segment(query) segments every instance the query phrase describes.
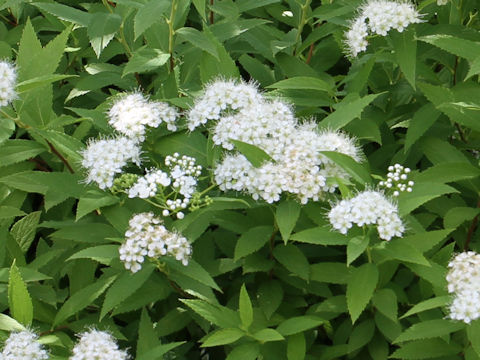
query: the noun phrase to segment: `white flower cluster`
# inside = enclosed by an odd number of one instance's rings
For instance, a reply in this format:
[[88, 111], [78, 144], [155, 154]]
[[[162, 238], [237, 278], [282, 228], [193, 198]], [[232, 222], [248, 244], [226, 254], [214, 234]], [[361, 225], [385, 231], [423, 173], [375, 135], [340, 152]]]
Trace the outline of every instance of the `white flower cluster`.
[[166, 123], [168, 130], [172, 131], [176, 130], [175, 122], [178, 116], [177, 110], [166, 103], [155, 101], [150, 101], [144, 97], [141, 93], [123, 94], [118, 100], [116, 100], [113, 104], [108, 113], [109, 120], [109, 124], [119, 132], [128, 137], [137, 139], [144, 142], [146, 126], [155, 128], [159, 126], [162, 122]]
[[393, 191], [393, 196], [397, 197], [400, 193], [405, 191], [412, 192], [412, 186], [414, 185], [414, 181], [408, 181], [408, 174], [412, 171], [408, 167], [406, 168], [399, 164], [395, 164], [394, 166], [388, 166], [387, 181], [380, 181], [379, 186]]
[[376, 224], [379, 237], [387, 241], [396, 236], [402, 236], [404, 230], [404, 226], [399, 216], [397, 207], [380, 192], [376, 191], [367, 190], [348, 200], [342, 200], [331, 209], [328, 216], [330, 222], [334, 228], [344, 234], [355, 224], [359, 226], [370, 225]]
[[177, 153], [174, 154], [165, 158], [165, 165], [169, 167], [172, 180], [172, 187], [178, 190], [179, 193], [187, 199], [191, 198], [196, 189], [197, 179], [201, 174], [202, 168], [200, 165], [196, 165], [196, 159], [185, 155], [181, 156]]
[[73, 354], [68, 360], [127, 360], [129, 357], [126, 351], [120, 350], [113, 336], [107, 332], [93, 329], [80, 334], [80, 338], [73, 349]]
[[165, 187], [170, 185], [171, 181], [167, 173], [160, 170], [151, 169], [147, 171], [145, 176], [138, 178], [137, 182], [128, 190], [128, 198], [134, 198], [136, 197], [141, 198], [145, 198], [154, 197], [157, 193], [159, 185]]
[[[215, 181], [223, 191], [232, 190], [248, 192], [255, 199], [261, 198], [270, 203], [278, 201], [284, 191], [295, 195], [305, 205], [310, 199], [317, 200], [323, 191], [333, 191], [336, 187], [335, 181], [327, 183], [327, 178], [335, 177], [344, 178], [348, 176], [342, 169], [322, 155], [320, 151], [336, 151], [346, 154], [359, 161], [361, 157], [357, 147], [352, 139], [341, 133], [331, 131], [319, 132], [315, 123], [299, 124], [290, 106], [279, 100], [269, 100], [260, 94], [255, 86], [239, 82], [221, 80], [209, 85], [200, 101], [190, 110], [189, 127], [193, 129], [211, 119], [216, 120], [212, 133], [213, 142], [227, 150], [234, 150], [234, 145], [231, 140], [236, 140], [251, 144], [265, 151], [274, 160], [265, 162], [257, 169], [242, 155], [237, 153], [227, 154], [215, 170]], [[226, 100], [224, 92], [228, 94]]]
[[12, 102], [17, 96], [15, 89], [17, 77], [16, 67], [7, 61], [0, 61], [0, 106], [5, 106]]
[[141, 150], [137, 141], [126, 137], [115, 137], [117, 138], [93, 140], [89, 142], [86, 149], [82, 151], [82, 166], [88, 171], [86, 183], [96, 182], [101, 189], [112, 187], [115, 175], [122, 172], [122, 168], [130, 161], [140, 166], [140, 156]]
[[135, 273], [140, 270], [144, 261], [145, 257], [156, 258], [165, 255], [173, 256], [177, 260], [181, 261], [183, 265], [187, 265], [192, 251], [191, 246], [187, 239], [179, 234], [168, 231], [162, 224], [162, 220], [156, 217], [150, 212], [137, 214], [132, 217], [129, 222], [129, 229], [125, 232], [126, 240], [119, 249], [120, 256], [120, 260], [124, 262], [125, 268]]
[[45, 360], [49, 358], [48, 353], [38, 341], [38, 336], [34, 333], [27, 330], [19, 332], [12, 332], [5, 342], [4, 347], [0, 355], [0, 359], [5, 360]]
[[406, 27], [413, 23], [417, 23], [421, 22], [421, 16], [417, 11], [414, 4], [404, 1], [372, 0], [368, 0], [360, 9], [359, 15], [351, 22], [349, 29], [345, 34], [345, 42], [349, 53], [352, 57], [356, 57], [360, 52], [365, 51], [368, 44], [367, 37], [369, 33], [385, 36], [392, 29], [402, 32]]
[[456, 255], [448, 264], [449, 271], [446, 277], [448, 284], [448, 292], [454, 294], [454, 298], [450, 306], [450, 318], [468, 323], [480, 317], [480, 255], [472, 251], [468, 251]]

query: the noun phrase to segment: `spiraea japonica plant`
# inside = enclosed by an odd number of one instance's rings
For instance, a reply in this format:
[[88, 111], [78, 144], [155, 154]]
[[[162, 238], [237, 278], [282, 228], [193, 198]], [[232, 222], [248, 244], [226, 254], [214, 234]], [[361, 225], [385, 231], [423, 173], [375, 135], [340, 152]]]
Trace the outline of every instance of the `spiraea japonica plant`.
[[480, 38], [479, 3], [475, 0], [424, 1], [396, 0], [146, 0], [28, 1], [0, 1], [0, 359], [105, 360], [187, 359], [191, 360], [480, 359], [479, 121], [480, 97]]

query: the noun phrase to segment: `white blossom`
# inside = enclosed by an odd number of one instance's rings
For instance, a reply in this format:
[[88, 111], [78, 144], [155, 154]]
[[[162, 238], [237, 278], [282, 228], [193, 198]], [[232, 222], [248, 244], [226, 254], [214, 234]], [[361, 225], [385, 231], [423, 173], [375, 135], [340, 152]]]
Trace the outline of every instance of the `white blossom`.
[[164, 255], [174, 256], [176, 260], [181, 261], [183, 265], [187, 266], [192, 251], [191, 246], [186, 238], [177, 233], [168, 231], [161, 223], [161, 219], [155, 217], [152, 212], [136, 214], [129, 220], [129, 227], [125, 234], [126, 239], [119, 249], [120, 256], [120, 260], [124, 262], [125, 268], [135, 273], [140, 270], [146, 257], [153, 258], [157, 258]]
[[113, 336], [107, 332], [92, 329], [79, 335], [79, 340], [75, 345], [72, 351], [73, 353], [68, 360], [127, 360], [129, 357], [126, 351], [120, 350]]
[[115, 175], [122, 172], [122, 168], [130, 161], [140, 166], [140, 158], [141, 150], [137, 141], [124, 137], [118, 137], [110, 139], [91, 140], [88, 144], [86, 149], [81, 152], [82, 158], [82, 165], [87, 171], [86, 183], [96, 182], [101, 189], [112, 187]]
[[17, 73], [16, 69], [14, 65], [7, 61], [0, 61], [0, 106], [5, 106], [12, 102], [17, 96], [15, 89], [17, 78]]
[[1, 358], [4, 360], [45, 360], [49, 358], [48, 353], [38, 341], [38, 336], [34, 333], [27, 330], [19, 332], [12, 332], [5, 342], [4, 347], [1, 353]]
[[404, 231], [404, 226], [398, 214], [397, 206], [385, 197], [382, 193], [377, 191], [367, 190], [350, 199], [341, 201], [332, 208], [328, 215], [329, 220], [333, 228], [344, 234], [355, 224], [359, 226], [370, 225], [377, 225], [377, 230], [381, 239], [389, 240], [393, 237], [402, 235]]
[[387, 179], [384, 181], [380, 181], [379, 186], [384, 189], [393, 191], [393, 196], [398, 197], [400, 193], [405, 191], [412, 192], [413, 188], [414, 182], [408, 179], [408, 174], [412, 171], [407, 166], [406, 168], [399, 164], [396, 164], [388, 167]]
[[138, 178], [136, 183], [128, 190], [128, 194], [129, 198], [133, 198], [137, 197], [142, 198], [148, 198], [153, 197], [157, 194], [158, 186], [165, 187], [171, 185], [171, 180], [167, 173], [157, 169], [151, 169], [147, 171], [145, 176]]
[[138, 139], [140, 142], [144, 140], [147, 126], [149, 127], [156, 128], [163, 122], [167, 124], [167, 127], [171, 132], [176, 130], [175, 122], [178, 116], [178, 111], [166, 103], [155, 101], [151, 101], [146, 98], [140, 93], [133, 93], [121, 96], [114, 102], [108, 113], [109, 124], [119, 132], [128, 137]]

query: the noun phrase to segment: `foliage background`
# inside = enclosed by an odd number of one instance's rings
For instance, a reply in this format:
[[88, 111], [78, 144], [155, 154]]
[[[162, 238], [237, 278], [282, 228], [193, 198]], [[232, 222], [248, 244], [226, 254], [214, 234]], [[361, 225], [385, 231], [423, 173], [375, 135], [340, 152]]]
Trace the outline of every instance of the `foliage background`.
[[[2, 338], [23, 326], [33, 326], [49, 349], [52, 359], [67, 359], [78, 332], [91, 325], [110, 330], [136, 359], [360, 359], [480, 359], [480, 323], [466, 324], [447, 320], [446, 266], [455, 251], [480, 250], [477, 231], [479, 182], [478, 164], [480, 91], [480, 39], [477, 0], [453, 0], [443, 7], [430, 0], [418, 2], [424, 21], [403, 31], [372, 39], [367, 52], [352, 60], [343, 53], [343, 34], [360, 1], [198, 0], [36, 1], [0, 0], [0, 56], [17, 62], [19, 96], [12, 106], [0, 109], [0, 298]], [[151, 264], [132, 276], [118, 260], [118, 248], [132, 213], [152, 210], [147, 203], [116, 196], [84, 184], [79, 153], [88, 138], [111, 134], [105, 118], [110, 95], [139, 88], [153, 97], [187, 110], [206, 83], [220, 76], [255, 80], [269, 94], [281, 96], [294, 103], [298, 117], [316, 117], [320, 127], [344, 130], [358, 139], [366, 156], [362, 164], [337, 159], [354, 177], [342, 190], [343, 196], [376, 184], [392, 163], [411, 167], [415, 191], [400, 195], [397, 203], [408, 227], [406, 236], [386, 243], [368, 237], [368, 250], [355, 240], [355, 231], [346, 236], [331, 231], [326, 216], [331, 204], [327, 201], [301, 206], [288, 198], [273, 206], [232, 193], [210, 192], [211, 197], [229, 196], [233, 201], [218, 201], [167, 225], [181, 231], [193, 244], [193, 260], [187, 268], [166, 259], [159, 271]], [[175, 151], [195, 157], [202, 166], [211, 168], [220, 155], [205, 132], [180, 130], [176, 132], [154, 131], [143, 148], [153, 162]]]

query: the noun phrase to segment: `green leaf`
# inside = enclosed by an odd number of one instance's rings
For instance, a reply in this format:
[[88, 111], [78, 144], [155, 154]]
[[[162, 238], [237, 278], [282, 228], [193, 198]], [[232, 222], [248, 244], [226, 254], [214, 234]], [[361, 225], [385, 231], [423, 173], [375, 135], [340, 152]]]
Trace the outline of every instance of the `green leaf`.
[[439, 111], [435, 109], [434, 105], [431, 103], [427, 103], [414, 113], [413, 117], [410, 121], [405, 140], [405, 152], [407, 152], [416, 141], [436, 122], [440, 115]]
[[202, 266], [192, 259], [190, 259], [188, 265], [184, 266], [181, 262], [169, 257], [164, 257], [162, 260], [167, 263], [171, 270], [179, 273], [203, 284], [217, 290], [221, 292], [222, 291], [210, 275]]
[[9, 316], [4, 314], [0, 314], [0, 330], [3, 330], [9, 332], [17, 331], [21, 331], [25, 330], [25, 327], [16, 320]]
[[6, 118], [2, 118], [0, 122], [0, 144], [3, 144], [6, 140], [10, 138], [15, 129], [15, 123], [13, 120]]
[[291, 272], [296, 275], [303, 279], [308, 281], [310, 274], [310, 268], [309, 263], [306, 257], [302, 251], [296, 246], [292, 244], [285, 245], [277, 245], [273, 252], [274, 257], [284, 266]]
[[423, 256], [421, 251], [416, 248], [411, 244], [402, 240], [405, 240], [401, 238], [399, 239], [394, 239], [388, 242], [383, 242], [377, 247], [383, 249], [386, 254], [391, 258], [406, 262], [429, 266], [428, 260]]
[[394, 52], [395, 57], [405, 77], [412, 87], [415, 89], [416, 67], [417, 55], [416, 57], [417, 43], [415, 37], [415, 31], [413, 27], [410, 27], [401, 32], [395, 31], [390, 31], [389, 34], [393, 44]]
[[26, 92], [36, 88], [50, 84], [54, 82], [60, 81], [65, 79], [75, 77], [79, 77], [76, 75], [72, 75], [52, 74], [44, 75], [40, 76], [27, 80], [21, 82], [17, 84], [16, 88], [18, 93]]
[[368, 319], [361, 323], [354, 328], [350, 336], [348, 344], [350, 352], [355, 351], [365, 346], [371, 341], [373, 336], [375, 332], [375, 324], [373, 319]]
[[478, 357], [479, 355], [480, 357], [480, 323], [478, 320], [471, 322], [467, 328], [466, 327], [468, 339], [472, 345], [473, 348]]
[[78, 259], [90, 259], [96, 261], [100, 263], [109, 266], [112, 260], [119, 257], [119, 245], [100, 245], [98, 246], [90, 247], [79, 251], [74, 254], [67, 259], [67, 261]]
[[293, 240], [305, 243], [321, 245], [347, 245], [349, 241], [347, 237], [337, 232], [333, 232], [330, 227], [321, 226], [309, 229], [298, 232], [290, 236], [290, 239]]
[[456, 207], [447, 211], [444, 217], [444, 227], [450, 229], [455, 229], [465, 222], [470, 221], [480, 214], [480, 208], [460, 207]]
[[310, 280], [321, 282], [336, 284], [345, 284], [348, 282], [349, 274], [349, 270], [345, 263], [322, 262], [320, 263], [311, 265], [310, 270], [311, 274], [310, 276]]
[[283, 298], [283, 289], [279, 282], [275, 280], [270, 280], [265, 282], [264, 282], [259, 286], [257, 294], [257, 300], [260, 307], [263, 311], [268, 320], [273, 315], [278, 308], [282, 302]]
[[447, 305], [452, 301], [451, 296], [441, 296], [433, 298], [422, 301], [414, 306], [408, 311], [403, 315], [399, 318], [401, 319], [418, 313], [439, 307], [443, 307]]
[[291, 200], [285, 200], [280, 203], [277, 207], [275, 214], [275, 219], [283, 239], [285, 244], [286, 244], [291, 234], [300, 215], [301, 207], [299, 203], [295, 201]]
[[252, 336], [261, 343], [269, 342], [274, 341], [280, 341], [284, 340], [284, 337], [277, 331], [273, 329], [267, 328], [265, 328], [253, 334]]
[[162, 16], [166, 14], [167, 10], [171, 7], [171, 2], [166, 0], [150, 0], [141, 7], [135, 16], [134, 21], [134, 26], [135, 40], [140, 36], [150, 27], [157, 22], [161, 20]]
[[303, 333], [298, 333], [288, 337], [287, 348], [287, 360], [304, 360], [306, 353], [306, 344], [305, 337]]
[[243, 327], [247, 330], [252, 323], [253, 321], [253, 310], [251, 302], [248, 293], [246, 289], [245, 284], [243, 284], [240, 290], [239, 301], [239, 312]]
[[434, 34], [436, 35], [431, 35], [420, 37], [419, 36], [418, 40], [429, 43], [442, 49], [450, 53], [464, 58], [470, 61], [474, 61], [480, 57], [480, 43], [465, 39], [449, 35], [443, 34]]
[[201, 347], [210, 347], [224, 345], [232, 343], [236, 341], [245, 335], [243, 331], [237, 328], [227, 328], [225, 329], [221, 329], [209, 334], [204, 338], [202, 339], [203, 343], [202, 343]]
[[0, 206], [0, 220], [4, 219], [8, 219], [19, 216], [23, 216], [27, 214], [26, 213], [15, 207], [9, 206]]
[[122, 77], [132, 73], [145, 73], [156, 69], [166, 64], [170, 57], [170, 54], [164, 52], [158, 49], [154, 49], [143, 47], [134, 52], [132, 57], [130, 58], [123, 71]]
[[192, 2], [200, 15], [204, 22], [206, 22], [206, 4], [205, 0], [192, 0]]
[[254, 343], [247, 343], [235, 347], [228, 355], [226, 359], [227, 360], [256, 360], [257, 358], [260, 354], [260, 352], [258, 344]]
[[377, 284], [379, 276], [378, 270], [375, 264], [367, 263], [353, 270], [348, 280], [346, 293], [347, 299], [347, 306], [353, 323], [356, 321], [369, 302], [373, 294]]
[[467, 326], [461, 322], [444, 319], [436, 319], [434, 320], [429, 320], [425, 321], [415, 324], [410, 327], [397, 337], [393, 343], [397, 343], [414, 340], [425, 339], [439, 337], [458, 331], [465, 328]]
[[396, 350], [389, 358], [394, 358], [411, 360], [418, 359], [426, 359], [451, 356], [458, 354], [462, 348], [454, 343], [456, 342], [447, 343], [443, 340], [433, 338], [435, 339], [429, 339], [411, 342], [401, 346], [401, 348]]
[[376, 291], [372, 299], [373, 304], [381, 313], [394, 321], [397, 321], [398, 310], [397, 297], [394, 291], [390, 289], [387, 288]]
[[87, 33], [90, 40], [91, 45], [96, 54], [98, 58], [103, 50], [113, 38], [118, 30], [119, 30], [122, 23], [122, 19], [120, 15], [112, 13], [103, 13], [99, 12], [91, 15], [87, 30]]
[[142, 360], [161, 359], [162, 356], [166, 354], [170, 351], [179, 346], [185, 344], [185, 340], [180, 342], [176, 342], [165, 344], [159, 345], [145, 353], [136, 357], [136, 360]]
[[68, 21], [74, 23], [83, 27], [87, 27], [90, 21], [91, 14], [59, 3], [32, 3], [39, 9], [47, 12], [62, 20]]
[[296, 76], [298, 77], [294, 77], [282, 80], [268, 86], [266, 88], [281, 89], [289, 89], [312, 90], [324, 91], [327, 92], [332, 93], [333, 90], [330, 84], [325, 81], [318, 78], [301, 76]]
[[196, 313], [211, 323], [223, 328], [231, 328], [240, 326], [240, 318], [238, 312], [232, 310], [226, 307], [219, 305], [211, 304], [203, 300], [181, 299], [180, 301], [186, 305]]
[[211, 42], [208, 36], [194, 28], [189, 27], [185, 27], [177, 30], [174, 32], [178, 35], [185, 41], [189, 42], [192, 45], [210, 54], [219, 61], [219, 56], [215, 44]]
[[480, 176], [480, 169], [466, 162], [442, 162], [444, 163], [437, 164], [429, 168], [417, 175], [415, 179], [417, 183], [423, 182], [444, 183], [454, 182], [456, 181], [476, 178], [476, 177]]
[[399, 197], [398, 204], [399, 212], [400, 216], [404, 216], [408, 214], [417, 208], [425, 203], [442, 195], [452, 193], [459, 193], [456, 189], [447, 185], [439, 183], [423, 182], [418, 182], [414, 185], [412, 193], [402, 193]]
[[0, 159], [0, 167], [18, 163], [18, 162], [32, 158], [42, 153], [46, 150], [43, 146], [36, 142], [31, 140], [16, 139], [14, 140], [5, 140], [1, 146], [2, 155]]
[[338, 165], [344, 169], [347, 173], [353, 177], [353, 179], [363, 185], [366, 184], [371, 184], [372, 180], [369, 171], [361, 164], [357, 162], [349, 156], [342, 153], [337, 152], [333, 151], [321, 151], [321, 153]]
[[250, 229], [246, 232], [242, 234], [238, 240], [235, 247], [234, 256], [234, 260], [236, 261], [261, 249], [269, 240], [274, 229], [270, 226], [258, 226]]
[[66, 301], [56, 314], [53, 326], [55, 326], [63, 322], [86, 307], [92, 304], [111, 284], [117, 277], [117, 275], [97, 280], [93, 283], [76, 292], [69, 298]]
[[350, 239], [347, 245], [347, 266], [348, 266], [355, 260], [364, 252], [367, 247], [369, 243], [369, 237], [367, 236], [357, 236], [351, 239]]
[[254, 167], [259, 167], [265, 162], [272, 162], [274, 161], [266, 152], [259, 148], [253, 145], [237, 140], [229, 140], [234, 144], [238, 151], [244, 155]]
[[19, 270], [14, 261], [11, 266], [8, 287], [8, 302], [11, 316], [20, 323], [26, 326], [30, 326], [33, 319], [33, 307], [32, 300], [20, 273]]
[[194, 157], [199, 165], [207, 166], [207, 158], [206, 154], [207, 144], [207, 139], [199, 132], [193, 132], [189, 133], [185, 132], [180, 132], [165, 136], [155, 142], [154, 151], [164, 156], [170, 155], [175, 152]]
[[308, 315], [303, 316], [298, 316], [287, 319], [281, 323], [276, 329], [281, 335], [286, 336], [292, 335], [306, 331], [317, 327], [326, 321], [316, 316]]
[[369, 105], [374, 99], [381, 94], [372, 94], [361, 98], [351, 101], [344, 100], [338, 104], [336, 111], [332, 113], [322, 120], [319, 125], [321, 128], [326, 129], [337, 130], [345, 126], [353, 120], [361, 115], [365, 107]]
[[77, 205], [76, 220], [77, 221], [89, 213], [95, 210], [118, 203], [120, 199], [107, 193], [102, 191], [89, 191], [84, 196], [80, 198]]
[[148, 312], [145, 308], [143, 308], [141, 314], [138, 333], [137, 350], [136, 354], [136, 358], [145, 354], [157, 346], [161, 345], [160, 341], [157, 336], [155, 332], [154, 325], [149, 317]]
[[18, 221], [14, 224], [11, 230], [11, 234], [21, 249], [23, 253], [27, 252], [29, 248], [35, 237], [37, 227], [40, 221], [41, 211], [37, 211], [29, 214]]
[[430, 262], [429, 266], [409, 263], [404, 264], [409, 268], [418, 276], [432, 284], [435, 288], [442, 289], [443, 294], [447, 286], [446, 275], [447, 272], [444, 266], [439, 265], [431, 261]]

